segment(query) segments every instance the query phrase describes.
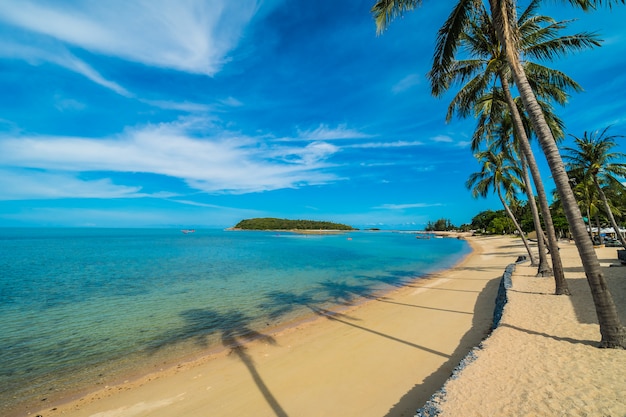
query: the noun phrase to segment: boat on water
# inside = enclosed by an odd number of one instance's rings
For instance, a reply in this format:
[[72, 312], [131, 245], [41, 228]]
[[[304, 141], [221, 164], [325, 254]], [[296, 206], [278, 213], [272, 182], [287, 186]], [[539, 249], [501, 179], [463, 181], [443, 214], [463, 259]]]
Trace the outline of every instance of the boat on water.
[[195, 229], [183, 229], [180, 231], [184, 234], [186, 234], [195, 233]]

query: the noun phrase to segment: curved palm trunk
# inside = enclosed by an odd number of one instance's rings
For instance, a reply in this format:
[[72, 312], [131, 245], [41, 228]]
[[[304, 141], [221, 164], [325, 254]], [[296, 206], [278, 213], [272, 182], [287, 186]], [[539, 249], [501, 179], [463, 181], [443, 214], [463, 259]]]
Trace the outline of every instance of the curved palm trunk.
[[596, 219], [597, 235], [599, 243], [599, 245], [604, 245], [604, 241], [602, 236], [601, 235], [601, 225], [600, 221], [599, 214], [600, 213], [596, 212], [595, 219]]
[[592, 229], [591, 220], [591, 210], [589, 206], [586, 207], [587, 215], [588, 231], [589, 237], [592, 241], [593, 239]]
[[534, 195], [532, 191], [531, 181], [528, 172], [527, 164], [524, 155], [521, 155], [520, 161], [521, 165], [522, 179], [524, 183], [525, 189], [535, 228], [537, 235], [537, 239], [539, 262], [540, 263], [532, 265], [538, 267], [537, 276], [541, 276], [543, 277], [552, 275], [552, 271], [547, 261], [547, 255], [545, 242], [543, 239], [543, 234], [541, 228], [541, 223]]
[[512, 37], [509, 16], [514, 10], [508, 10], [509, 0], [489, 0], [498, 38], [504, 47], [508, 61], [525, 108], [529, 115], [534, 129], [538, 137], [540, 145], [547, 160], [562, 203], [564, 211], [576, 244], [593, 298], [602, 337], [600, 347], [626, 348], [626, 330], [621, 323], [616, 307], [592, 244], [587, 237], [584, 223], [578, 206], [574, 197], [564, 165], [549, 127], [545, 120], [543, 113], [529, 84], [520, 61], [519, 54]]
[[513, 222], [518, 232], [529, 255], [531, 263], [535, 263], [534, 257], [530, 247], [522, 229], [506, 202], [501, 193], [500, 187], [496, 186], [498, 196], [507, 214]]
[[[542, 270], [541, 264], [537, 274], [543, 276], [548, 276], [553, 273], [555, 281], [555, 293], [558, 295], [569, 295], [570, 293], [565, 279], [553, 224], [548, 202], [537, 164], [524, 128], [521, 116], [514, 101], [507, 80], [500, 72], [499, 76], [503, 90], [514, 124], [515, 129], [521, 149], [531, 171], [539, 199], [544, 220], [548, 234], [548, 244], [553, 265], [552, 271]], [[538, 241], [543, 239], [543, 232], [540, 221], [534, 225], [537, 232]]]
[[608, 200], [598, 181], [595, 176], [593, 179], [596, 187], [602, 200], [611, 224], [622, 246], [626, 248], [626, 241], [624, 237], [621, 233], [619, 227], [616, 222], [609, 205]]

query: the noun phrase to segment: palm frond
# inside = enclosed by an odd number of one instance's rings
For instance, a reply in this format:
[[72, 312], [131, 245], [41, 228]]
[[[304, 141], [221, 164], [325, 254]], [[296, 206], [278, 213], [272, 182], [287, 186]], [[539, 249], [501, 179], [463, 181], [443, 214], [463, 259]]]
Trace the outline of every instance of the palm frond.
[[402, 16], [405, 12], [410, 11], [421, 5], [421, 0], [378, 0], [370, 10], [374, 17], [377, 29], [377, 34], [381, 34], [387, 27], [391, 21], [398, 17]]

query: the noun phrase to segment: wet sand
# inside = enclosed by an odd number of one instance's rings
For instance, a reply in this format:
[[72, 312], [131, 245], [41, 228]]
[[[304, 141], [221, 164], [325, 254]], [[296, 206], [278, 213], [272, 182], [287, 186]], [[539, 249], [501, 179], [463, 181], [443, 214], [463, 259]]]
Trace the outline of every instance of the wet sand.
[[460, 360], [485, 337], [491, 326], [495, 297], [499, 280], [506, 266], [523, 253], [514, 239], [503, 237], [469, 238], [475, 251], [454, 268], [414, 282], [382, 297], [335, 313], [319, 310], [315, 319], [276, 333], [270, 333], [244, 346], [240, 346], [115, 386], [108, 387], [69, 403], [53, 405], [39, 411], [29, 410], [30, 415], [86, 417], [174, 416], [185, 415], [224, 416], [411, 416], [444, 383]]

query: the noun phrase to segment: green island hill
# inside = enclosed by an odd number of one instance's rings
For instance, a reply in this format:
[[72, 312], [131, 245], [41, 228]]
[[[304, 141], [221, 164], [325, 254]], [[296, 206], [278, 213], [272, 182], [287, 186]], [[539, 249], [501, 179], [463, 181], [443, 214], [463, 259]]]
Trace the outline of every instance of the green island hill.
[[302, 220], [296, 220], [273, 218], [254, 218], [250, 219], [244, 219], [228, 230], [278, 230], [302, 232], [334, 232], [359, 230], [348, 225], [324, 221]]

